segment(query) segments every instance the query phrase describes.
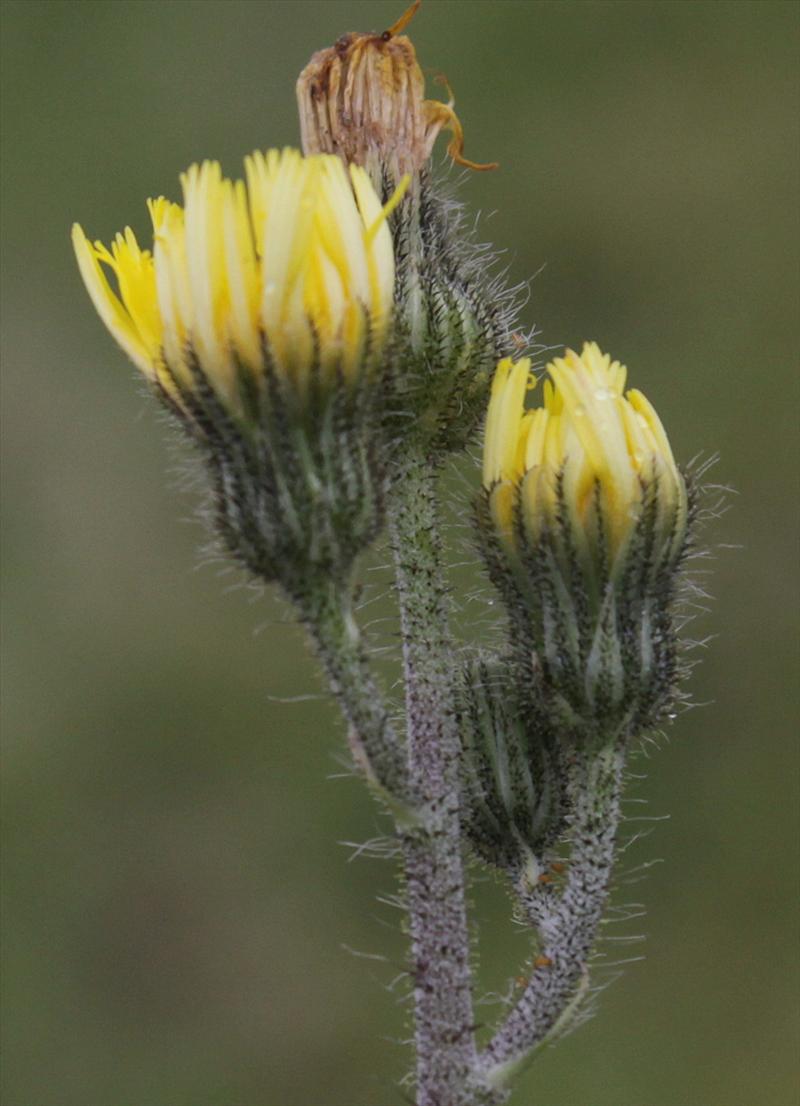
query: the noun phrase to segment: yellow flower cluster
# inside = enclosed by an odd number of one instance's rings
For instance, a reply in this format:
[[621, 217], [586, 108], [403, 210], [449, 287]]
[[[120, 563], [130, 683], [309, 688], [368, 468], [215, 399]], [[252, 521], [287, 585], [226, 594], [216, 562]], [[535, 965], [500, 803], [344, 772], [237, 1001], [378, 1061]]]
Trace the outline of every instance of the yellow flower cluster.
[[566, 508], [571, 532], [581, 550], [596, 530], [594, 508], [599, 510], [612, 563], [636, 527], [647, 495], [655, 491], [657, 533], [677, 549], [683, 537], [686, 517], [686, 490], [663, 427], [653, 407], [638, 389], [624, 392], [627, 368], [601, 352], [596, 343], [586, 343], [580, 355], [569, 349], [546, 367], [550, 378], [544, 385], [544, 406], [525, 411], [526, 392], [535, 386], [529, 359], [500, 361], [495, 375], [487, 417], [482, 481], [489, 492], [493, 521], [508, 543], [514, 544], [514, 505], [518, 500], [526, 534], [535, 543], [544, 526], [561, 520]]
[[[386, 217], [403, 196], [406, 180], [383, 207], [365, 171], [326, 154], [308, 157], [287, 149], [254, 154], [245, 161], [247, 182], [225, 180], [216, 161], [192, 166], [182, 177], [184, 207], [160, 198], [148, 202], [155, 240], [152, 252], [140, 248], [130, 228], [117, 235], [110, 248], [89, 241], [79, 225], [73, 226], [73, 243], [84, 282], [97, 310], [110, 332], [143, 373], [175, 396], [179, 386], [192, 389], [194, 357], [221, 397], [235, 409], [239, 368], [258, 374], [265, 370], [264, 347], [278, 372], [301, 389], [315, 365], [322, 374], [333, 369], [352, 380], [358, 373], [366, 352], [379, 350], [390, 321], [394, 286], [394, 255]], [[105, 268], [115, 275], [117, 290], [112, 289]]]

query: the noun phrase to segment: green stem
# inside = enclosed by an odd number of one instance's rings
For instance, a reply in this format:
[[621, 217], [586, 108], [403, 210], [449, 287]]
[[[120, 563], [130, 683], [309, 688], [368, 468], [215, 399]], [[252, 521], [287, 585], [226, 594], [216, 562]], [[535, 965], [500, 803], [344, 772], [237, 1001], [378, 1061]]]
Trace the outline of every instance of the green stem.
[[470, 1084], [476, 1065], [464, 875], [459, 818], [458, 760], [460, 751], [452, 698], [452, 643], [448, 628], [449, 599], [442, 568], [442, 553], [434, 490], [436, 468], [424, 457], [412, 452], [406, 459], [403, 472], [396, 481], [389, 513], [401, 619], [408, 741], [408, 768], [411, 788], [421, 799], [426, 815], [424, 828], [403, 835], [406, 879], [406, 896], [412, 946], [416, 1031], [417, 1106], [472, 1106], [478, 1100]]
[[353, 612], [349, 590], [332, 582], [324, 582], [310, 591], [301, 606], [303, 621], [312, 638], [331, 687], [348, 725], [348, 740], [355, 763], [388, 804], [401, 824], [405, 816], [412, 819], [408, 775], [403, 748], [393, 728], [386, 703], [371, 673], [366, 649]]

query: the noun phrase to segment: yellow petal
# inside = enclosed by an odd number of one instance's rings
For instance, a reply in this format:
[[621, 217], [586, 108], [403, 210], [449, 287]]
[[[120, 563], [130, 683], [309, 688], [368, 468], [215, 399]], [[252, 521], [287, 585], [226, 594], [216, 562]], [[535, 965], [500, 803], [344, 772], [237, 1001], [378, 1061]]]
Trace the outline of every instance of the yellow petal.
[[243, 181], [237, 181], [235, 185], [225, 180], [222, 193], [223, 213], [223, 231], [230, 314], [228, 325], [234, 347], [240, 359], [255, 373], [261, 367], [262, 355], [258, 323], [258, 308], [260, 295], [259, 276], [251, 230], [246, 190]]
[[512, 479], [516, 471], [516, 463], [519, 453], [520, 424], [524, 413], [524, 400], [530, 377], [530, 360], [525, 358], [515, 363], [510, 357], [499, 361], [493, 381], [486, 423], [483, 480], [487, 488], [500, 479]]
[[87, 239], [81, 227], [76, 222], [72, 229], [72, 243], [85, 286], [100, 317], [119, 345], [149, 379], [155, 379], [155, 370], [148, 349], [130, 315], [111, 288], [98, 260], [98, 252]]

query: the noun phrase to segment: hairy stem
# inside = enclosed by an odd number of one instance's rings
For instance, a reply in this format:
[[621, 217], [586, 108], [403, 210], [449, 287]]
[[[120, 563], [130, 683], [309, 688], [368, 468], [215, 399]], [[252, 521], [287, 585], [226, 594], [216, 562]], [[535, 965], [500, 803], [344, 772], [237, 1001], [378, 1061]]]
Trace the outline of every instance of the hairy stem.
[[348, 725], [348, 740], [354, 760], [371, 784], [377, 787], [397, 815], [400, 808], [397, 804], [410, 803], [409, 782], [403, 747], [392, 726], [386, 704], [372, 676], [364, 643], [353, 613], [349, 591], [331, 582], [310, 591], [302, 606], [302, 619], [311, 636], [331, 687]]
[[522, 1067], [534, 1048], [553, 1030], [578, 995], [587, 972], [587, 963], [607, 899], [620, 811], [620, 792], [624, 753], [620, 746], [610, 746], [596, 753], [578, 753], [573, 768], [573, 811], [571, 817], [572, 850], [566, 887], [558, 897], [548, 887], [519, 886], [520, 903], [542, 936], [542, 954], [523, 994], [480, 1059], [489, 1084], [501, 1087]]
[[402, 476], [397, 480], [389, 514], [401, 618], [408, 740], [408, 768], [412, 789], [421, 799], [426, 812], [425, 827], [403, 835], [406, 883], [414, 978], [417, 1106], [471, 1106], [478, 1101], [470, 1085], [476, 1062], [464, 877], [459, 818], [458, 771], [459, 742], [455, 725], [450, 668], [452, 645], [448, 629], [449, 600], [444, 578], [434, 490], [435, 469], [423, 456], [409, 455]]

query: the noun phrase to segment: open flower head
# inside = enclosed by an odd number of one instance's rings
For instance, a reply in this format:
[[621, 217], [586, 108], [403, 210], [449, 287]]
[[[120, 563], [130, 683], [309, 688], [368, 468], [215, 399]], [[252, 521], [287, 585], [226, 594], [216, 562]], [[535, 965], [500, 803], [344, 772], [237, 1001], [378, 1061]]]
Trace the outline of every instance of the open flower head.
[[404, 181], [387, 204], [382, 206], [364, 170], [356, 166], [345, 168], [339, 157], [319, 155], [306, 158], [287, 148], [246, 158], [246, 182], [226, 180], [217, 162], [194, 165], [182, 176], [183, 206], [161, 198], [147, 202], [153, 226], [153, 250], [141, 249], [131, 228], [116, 236], [110, 248], [89, 241], [79, 225], [73, 227], [72, 238], [80, 270], [92, 301], [110, 332], [147, 378], [181, 409], [204, 377], [232, 413], [240, 413], [242, 383], [260, 385], [271, 371], [302, 395], [310, 379], [355, 381], [366, 364], [373, 364], [386, 338], [391, 318], [394, 283], [393, 246], [386, 219], [405, 187]]
[[649, 401], [636, 388], [625, 392], [626, 368], [601, 352], [596, 343], [587, 342], [580, 355], [571, 350], [548, 364], [543, 406], [526, 411], [525, 397], [535, 384], [529, 361], [501, 360], [495, 375], [487, 418], [484, 455], [483, 482], [489, 494], [492, 519], [506, 543], [513, 546], [524, 540], [535, 546], [545, 532], [562, 531], [565, 523], [573, 549], [583, 558], [604, 560], [612, 573], [618, 568], [644, 514], [650, 515], [656, 548], [652, 554], [656, 561], [672, 561], [682, 548], [686, 525], [686, 490], [661, 422]]

